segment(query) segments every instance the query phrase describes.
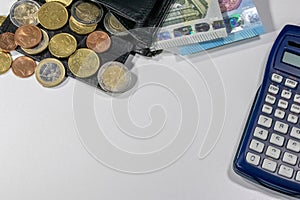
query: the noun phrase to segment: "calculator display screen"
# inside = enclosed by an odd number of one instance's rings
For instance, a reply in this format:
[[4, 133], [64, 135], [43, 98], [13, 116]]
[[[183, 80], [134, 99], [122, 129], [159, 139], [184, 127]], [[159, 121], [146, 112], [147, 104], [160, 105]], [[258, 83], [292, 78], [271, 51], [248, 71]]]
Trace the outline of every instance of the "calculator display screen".
[[293, 65], [294, 66], [300, 68], [300, 56], [287, 51], [285, 51], [283, 56], [282, 61], [283, 62], [287, 64]]

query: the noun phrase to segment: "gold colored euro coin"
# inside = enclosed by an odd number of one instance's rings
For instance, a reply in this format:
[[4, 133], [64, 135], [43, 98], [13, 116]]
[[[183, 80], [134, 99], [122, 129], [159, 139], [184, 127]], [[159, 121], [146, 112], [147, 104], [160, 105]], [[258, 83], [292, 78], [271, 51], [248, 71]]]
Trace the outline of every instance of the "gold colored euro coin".
[[4, 74], [6, 72], [10, 69], [12, 63], [12, 59], [10, 54], [9, 53], [1, 52], [0, 50], [0, 61], [1, 59], [0, 66], [0, 74]]
[[99, 3], [93, 0], [89, 0], [91, 1], [78, 1], [72, 5], [71, 12], [72, 15], [76, 20], [77, 21], [83, 24], [89, 25], [93, 24], [97, 24], [101, 19], [103, 15], [103, 9]]
[[77, 47], [77, 42], [75, 37], [70, 34], [66, 33], [60, 33], [51, 38], [51, 39], [49, 43], [49, 50], [52, 55], [58, 58], [66, 58], [73, 54], [76, 51]]
[[38, 19], [41, 25], [45, 28], [49, 30], [56, 30], [62, 28], [68, 21], [68, 13], [66, 9], [61, 3], [53, 1], [54, 2], [50, 2], [46, 3], [42, 6], [41, 7], [38, 12]]
[[1, 27], [3, 23], [6, 19], [6, 17], [4, 16], [0, 16], [0, 25]]
[[73, 0], [46, 0], [46, 2], [50, 2], [55, 1], [62, 3], [63, 5], [67, 7], [68, 6], [72, 3]]
[[60, 84], [64, 81], [65, 77], [65, 69], [63, 65], [59, 60], [52, 58], [49, 58], [42, 60], [38, 65], [35, 71], [36, 78], [37, 80], [42, 86], [47, 87], [54, 87]]
[[26, 53], [31, 55], [35, 55], [40, 53], [44, 51], [48, 46], [49, 42], [49, 37], [46, 31], [45, 31], [41, 29], [43, 36], [43, 38], [39, 45], [31, 49], [26, 49], [21, 47], [22, 50]]
[[100, 66], [100, 60], [98, 56], [95, 52], [91, 50], [86, 48], [81, 48], [83, 49], [78, 49], [73, 55], [69, 57], [68, 64], [70, 71], [77, 77], [82, 78], [86, 78], [91, 76], [95, 74], [98, 70]]
[[71, 16], [69, 20], [69, 25], [71, 30], [76, 33], [80, 35], [84, 35], [88, 34], [92, 32], [97, 28], [97, 24], [89, 25], [85, 25], [80, 23], [75, 20], [73, 16]]

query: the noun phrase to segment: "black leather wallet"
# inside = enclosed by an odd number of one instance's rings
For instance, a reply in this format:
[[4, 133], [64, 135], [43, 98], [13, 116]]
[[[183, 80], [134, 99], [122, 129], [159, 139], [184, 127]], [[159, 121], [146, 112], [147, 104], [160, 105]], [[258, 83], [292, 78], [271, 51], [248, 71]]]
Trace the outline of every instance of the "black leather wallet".
[[[156, 34], [174, 0], [96, 0], [101, 4], [105, 12], [111, 11], [115, 16], [124, 26], [131, 33], [126, 37], [110, 35], [112, 43], [110, 49], [106, 52], [99, 54], [102, 64], [111, 61], [117, 61], [125, 63], [130, 54], [138, 53], [147, 56], [152, 56], [160, 52], [152, 52], [149, 48], [156, 37]], [[87, 35], [79, 35], [75, 33], [70, 29], [68, 24], [61, 29], [53, 31], [44, 29], [48, 34], [50, 38], [59, 33], [64, 32], [70, 33], [78, 40], [78, 48], [86, 48], [86, 41]], [[88, 84], [101, 89], [98, 83], [97, 77], [97, 73], [91, 77], [82, 79], [74, 76], [69, 69], [67, 63], [68, 59], [60, 59], [63, 63], [66, 69], [66, 75], [77, 79]], [[37, 55], [29, 55], [22, 51], [22, 49], [18, 47], [16, 50], [38, 61], [48, 58], [53, 57], [48, 49]], [[8, 16], [7, 18], [0, 28], [0, 33], [7, 32], [15, 32], [17, 28], [10, 20]], [[98, 24], [97, 30], [104, 30], [103, 18]], [[45, 3], [45, 0], [34, 0], [41, 4]], [[68, 8], [69, 13], [72, 5], [71, 4]], [[73, 3], [74, 3], [78, 0], [74, 0]]]

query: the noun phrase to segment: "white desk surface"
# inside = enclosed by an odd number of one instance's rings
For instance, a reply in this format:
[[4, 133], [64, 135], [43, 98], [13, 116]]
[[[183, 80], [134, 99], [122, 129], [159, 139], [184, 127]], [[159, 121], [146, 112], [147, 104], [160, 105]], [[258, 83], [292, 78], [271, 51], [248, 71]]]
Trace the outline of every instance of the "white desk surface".
[[[298, 24], [300, 20], [299, 12], [300, 0], [256, 0], [255, 2], [268, 32], [259, 38], [242, 42], [197, 55], [181, 58], [171, 53], [165, 53], [152, 60], [137, 56], [133, 60], [134, 65], [133, 72], [138, 76], [138, 82], [130, 95], [120, 98], [112, 98], [72, 79], [68, 79], [64, 84], [54, 89], [47, 89], [40, 86], [34, 76], [23, 80], [17, 77], [10, 71], [0, 77], [0, 199], [11, 200], [122, 200], [187, 200], [238, 199], [249, 200], [288, 199], [288, 197], [261, 188], [246, 181], [232, 172], [232, 162], [246, 119], [247, 115], [260, 82], [270, 48], [280, 29], [287, 23]], [[0, 14], [7, 15], [13, 0], [1, 0]]]

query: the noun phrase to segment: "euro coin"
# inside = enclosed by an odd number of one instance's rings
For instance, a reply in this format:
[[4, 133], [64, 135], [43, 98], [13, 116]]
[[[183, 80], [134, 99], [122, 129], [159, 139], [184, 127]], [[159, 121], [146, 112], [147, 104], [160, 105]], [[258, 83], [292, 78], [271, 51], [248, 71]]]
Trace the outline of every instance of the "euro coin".
[[128, 31], [119, 21], [111, 12], [108, 12], [105, 17], [104, 20], [104, 26], [106, 30], [112, 34], [124, 35], [128, 34]]
[[106, 51], [110, 48], [111, 44], [111, 40], [108, 34], [102, 31], [96, 31], [92, 33], [87, 37], [86, 44], [88, 48], [96, 52], [97, 53], [101, 53]]
[[38, 22], [37, 13], [40, 7], [40, 6], [37, 2], [30, 0], [20, 0], [22, 1], [18, 1], [12, 5], [10, 12], [10, 19], [13, 24], [18, 27], [19, 27], [23, 25], [30, 24], [36, 25], [40, 22]]
[[72, 15], [75, 19], [77, 21], [80, 23], [88, 25], [95, 24], [97, 24], [101, 19], [103, 15], [103, 8], [97, 2], [93, 1], [76, 1], [78, 2], [74, 3], [71, 9], [71, 13]]
[[82, 24], [78, 22], [71, 16], [69, 20], [69, 26], [72, 31], [80, 35], [84, 35], [88, 34], [92, 32], [97, 28], [97, 24], [87, 25]]
[[50, 2], [55, 1], [62, 3], [63, 5], [67, 7], [68, 6], [72, 3], [73, 0], [46, 0], [46, 2]]
[[12, 63], [12, 59], [10, 54], [9, 53], [1, 52], [0, 53], [0, 61], [1, 59], [0, 66], [0, 74], [4, 74], [6, 72], [10, 69]]
[[21, 56], [14, 60], [12, 64], [12, 70], [15, 75], [21, 78], [25, 78], [29, 77], [34, 74], [36, 66], [36, 62], [32, 59], [26, 56]]
[[17, 47], [17, 43], [15, 41], [15, 34], [14, 34], [10, 32], [7, 32], [0, 34], [0, 50], [5, 52], [9, 52], [15, 50]]
[[41, 42], [42, 38], [42, 33], [40, 29], [37, 26], [28, 24], [30, 25], [23, 25], [16, 30], [15, 35], [15, 42], [19, 45], [24, 48], [32, 48], [36, 46]]
[[33, 48], [29, 49], [23, 48], [21, 47], [22, 50], [26, 53], [30, 55], [34, 55], [38, 54], [42, 52], [48, 47], [49, 41], [49, 37], [46, 31], [42, 30], [41, 30], [42, 32], [42, 36], [43, 34], [42, 40], [39, 44], [39, 45]]
[[118, 62], [109, 62], [105, 64], [99, 69], [98, 76], [97, 76], [100, 87], [104, 90], [110, 92], [115, 93], [119, 93], [124, 92], [129, 88], [131, 81], [131, 74], [127, 67], [123, 64]]
[[50, 42], [49, 43], [49, 50], [51, 54], [58, 58], [64, 58], [68, 57], [76, 51], [77, 47], [77, 42], [75, 37], [70, 34], [66, 33], [60, 33], [51, 38]]
[[0, 25], [1, 27], [3, 23], [6, 19], [6, 17], [4, 16], [0, 16]]
[[67, 10], [61, 3], [54, 1], [52, 2], [45, 3], [43, 6], [42, 5], [38, 12], [38, 19], [41, 25], [45, 28], [49, 30], [56, 30], [62, 28], [68, 21], [68, 14]]
[[38, 65], [35, 71], [37, 81], [43, 86], [46, 87], [54, 87], [60, 84], [64, 81], [65, 77], [65, 69], [63, 65], [59, 60], [52, 58], [48, 58], [43, 60], [38, 64]]
[[98, 56], [95, 52], [91, 50], [86, 48], [81, 48], [83, 49], [78, 49], [74, 54], [69, 57], [68, 64], [70, 71], [77, 77], [82, 78], [86, 78], [91, 76], [95, 74], [98, 70], [100, 66], [100, 60]]

